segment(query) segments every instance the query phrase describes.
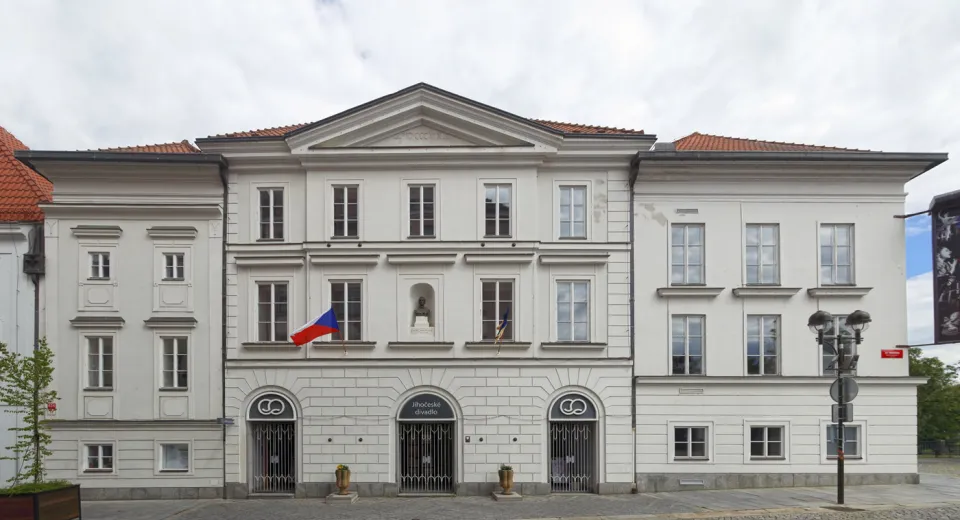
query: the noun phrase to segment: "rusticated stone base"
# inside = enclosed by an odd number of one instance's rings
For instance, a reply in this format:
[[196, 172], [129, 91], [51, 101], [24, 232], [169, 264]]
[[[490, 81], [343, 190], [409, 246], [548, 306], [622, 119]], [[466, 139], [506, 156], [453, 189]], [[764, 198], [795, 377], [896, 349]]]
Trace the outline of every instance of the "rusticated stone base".
[[157, 500], [190, 499], [217, 499], [223, 497], [223, 488], [219, 486], [215, 487], [134, 487], [98, 488], [81, 485], [80, 492], [82, 501], [127, 500]]
[[[699, 490], [800, 487], [837, 486], [837, 475], [833, 473], [814, 474], [788, 473], [780, 474], [772, 473], [702, 474], [637, 474], [637, 492], [642, 493]], [[844, 480], [847, 486], [870, 485], [919, 484], [919, 474], [847, 473]]]

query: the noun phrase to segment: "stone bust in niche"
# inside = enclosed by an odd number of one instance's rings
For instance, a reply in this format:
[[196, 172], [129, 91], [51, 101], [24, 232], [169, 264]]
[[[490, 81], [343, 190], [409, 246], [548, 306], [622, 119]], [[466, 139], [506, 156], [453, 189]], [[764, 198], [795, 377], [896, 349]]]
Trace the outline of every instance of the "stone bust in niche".
[[423, 327], [430, 327], [430, 309], [425, 306], [426, 302], [426, 298], [421, 296], [418, 300], [418, 306], [414, 311], [414, 318], [415, 316], [414, 327], [418, 328]]

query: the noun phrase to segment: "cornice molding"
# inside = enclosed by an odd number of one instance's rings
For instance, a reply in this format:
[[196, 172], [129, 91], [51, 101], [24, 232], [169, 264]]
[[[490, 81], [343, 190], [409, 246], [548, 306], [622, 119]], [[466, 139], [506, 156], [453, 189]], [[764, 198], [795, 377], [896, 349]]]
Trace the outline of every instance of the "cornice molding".
[[174, 329], [195, 328], [199, 322], [195, 317], [189, 316], [155, 316], [144, 320], [144, 324], [147, 328], [158, 329]]
[[[701, 387], [713, 385], [754, 385], [762, 387], [770, 385], [789, 385], [793, 384], [822, 386], [825, 390], [835, 381], [836, 377], [818, 376], [775, 376], [771, 377], [745, 376], [635, 376], [635, 384], [666, 385], [672, 385], [688, 387]], [[859, 384], [880, 384], [917, 386], [925, 383], [928, 378], [907, 376], [897, 377], [882, 377], [859, 376], [855, 378]]]
[[593, 253], [586, 251], [580, 253], [562, 253], [564, 254], [541, 252], [539, 258], [541, 264], [551, 265], [606, 264], [609, 259], [609, 253]]
[[872, 289], [872, 287], [844, 286], [823, 286], [821, 287], [811, 288], [807, 289], [808, 295], [814, 298], [829, 297], [861, 297], [867, 295]]
[[477, 350], [496, 350], [500, 349], [507, 350], [526, 350], [530, 348], [532, 344], [531, 342], [515, 342], [507, 341], [496, 343], [489, 341], [483, 341], [479, 342], [465, 342], [464, 346], [466, 349]]
[[453, 348], [454, 342], [398, 342], [388, 342], [387, 347], [391, 349], [409, 349], [432, 350], [449, 350]]
[[734, 296], [745, 298], [746, 297], [791, 297], [799, 292], [801, 288], [784, 287], [776, 286], [745, 286], [732, 289]]
[[122, 234], [122, 230], [119, 226], [101, 225], [79, 225], [70, 229], [75, 237], [83, 238], [119, 238]]
[[534, 258], [534, 252], [528, 253], [517, 253], [513, 254], [497, 253], [469, 253], [464, 255], [464, 261], [468, 264], [520, 264], [531, 263]]
[[360, 254], [317, 254], [315, 253], [310, 255], [310, 265], [375, 265], [379, 263], [380, 253]]
[[390, 264], [446, 264], [451, 265], [456, 263], [458, 255], [457, 253], [426, 253], [422, 254], [400, 253], [387, 253], [387, 262]]
[[287, 256], [274, 256], [258, 255], [242, 256], [238, 255], [234, 258], [235, 264], [239, 267], [301, 267], [305, 264], [302, 256], [295, 257]]
[[100, 203], [68, 203], [58, 202], [50, 204], [39, 204], [47, 219], [95, 219], [108, 220], [112, 218], [129, 218], [165, 220], [213, 220], [222, 218], [222, 213], [218, 205], [199, 204], [195, 205], [183, 204], [122, 204]]
[[317, 341], [311, 342], [311, 347], [320, 350], [345, 350], [349, 352], [351, 350], [372, 350], [376, 348], [378, 342], [370, 341]]
[[125, 320], [119, 316], [78, 316], [70, 320], [71, 325], [76, 328], [97, 329], [119, 329], [124, 326]]
[[166, 431], [173, 430], [222, 430], [222, 425], [215, 419], [191, 420], [131, 420], [97, 419], [70, 420], [58, 419], [51, 419], [44, 422], [54, 430], [162, 430]]
[[663, 297], [703, 297], [712, 298], [718, 296], [726, 288], [720, 287], [690, 286], [674, 286], [672, 287], [662, 287], [657, 289], [658, 296]]
[[147, 229], [148, 236], [154, 239], [160, 238], [181, 239], [185, 238], [192, 239], [196, 238], [198, 234], [197, 228], [192, 226], [154, 226]]
[[[501, 357], [492, 356], [488, 357], [433, 358], [429, 357], [389, 357], [377, 358], [375, 362], [378, 368], [438, 368], [461, 367], [503, 367], [550, 368], [616, 367], [626, 371], [625, 377], [629, 377], [629, 369], [633, 361], [625, 357], [614, 358], [606, 357], [551, 357], [547, 358], [529, 357]], [[262, 368], [267, 369], [272, 368], [298, 370], [313, 370], [317, 368], [335, 366], [354, 366], [360, 368], [368, 368], [372, 362], [370, 358], [350, 358], [346, 359], [340, 358], [334, 359], [328, 358], [252, 359], [228, 359], [225, 367], [240, 369]], [[339, 343], [332, 343], [339, 347]]]
[[539, 345], [541, 349], [558, 350], [602, 350], [608, 347], [607, 343], [587, 342], [543, 342]]

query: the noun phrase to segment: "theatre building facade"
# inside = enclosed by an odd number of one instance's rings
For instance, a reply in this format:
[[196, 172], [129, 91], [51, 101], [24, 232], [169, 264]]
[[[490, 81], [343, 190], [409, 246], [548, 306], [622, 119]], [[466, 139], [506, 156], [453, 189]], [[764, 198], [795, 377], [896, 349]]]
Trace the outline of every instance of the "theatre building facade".
[[[203, 152], [222, 154], [228, 164], [227, 284], [226, 405], [226, 477], [228, 497], [274, 492], [321, 497], [332, 491], [337, 465], [347, 465], [362, 496], [430, 493], [488, 494], [494, 490], [500, 465], [511, 465], [520, 493], [577, 492], [629, 492], [633, 481], [629, 321], [629, 163], [638, 148], [648, 148], [655, 138], [640, 132], [564, 125], [521, 118], [426, 85], [418, 85], [313, 124], [197, 140]], [[333, 308], [341, 331], [298, 348], [289, 341], [292, 330]], [[502, 341], [496, 341], [497, 326], [507, 316]]]

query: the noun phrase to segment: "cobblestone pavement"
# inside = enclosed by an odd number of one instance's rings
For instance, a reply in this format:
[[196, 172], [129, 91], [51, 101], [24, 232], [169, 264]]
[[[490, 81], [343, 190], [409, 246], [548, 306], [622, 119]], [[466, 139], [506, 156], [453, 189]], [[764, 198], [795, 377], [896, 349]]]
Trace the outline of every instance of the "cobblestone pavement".
[[630, 495], [558, 495], [527, 497], [518, 502], [496, 502], [487, 497], [411, 498], [377, 498], [363, 497], [353, 505], [327, 505], [324, 500], [208, 500], [85, 502], [82, 507], [84, 520], [470, 520], [573, 519], [610, 520], [677, 518], [713, 519], [746, 517], [756, 520], [889, 520], [960, 520], [960, 478], [939, 475], [923, 474], [921, 485], [885, 486], [853, 486], [846, 489], [846, 506], [868, 510], [859, 512], [835, 512], [823, 508], [835, 504], [835, 488], [793, 488], [703, 491]]

